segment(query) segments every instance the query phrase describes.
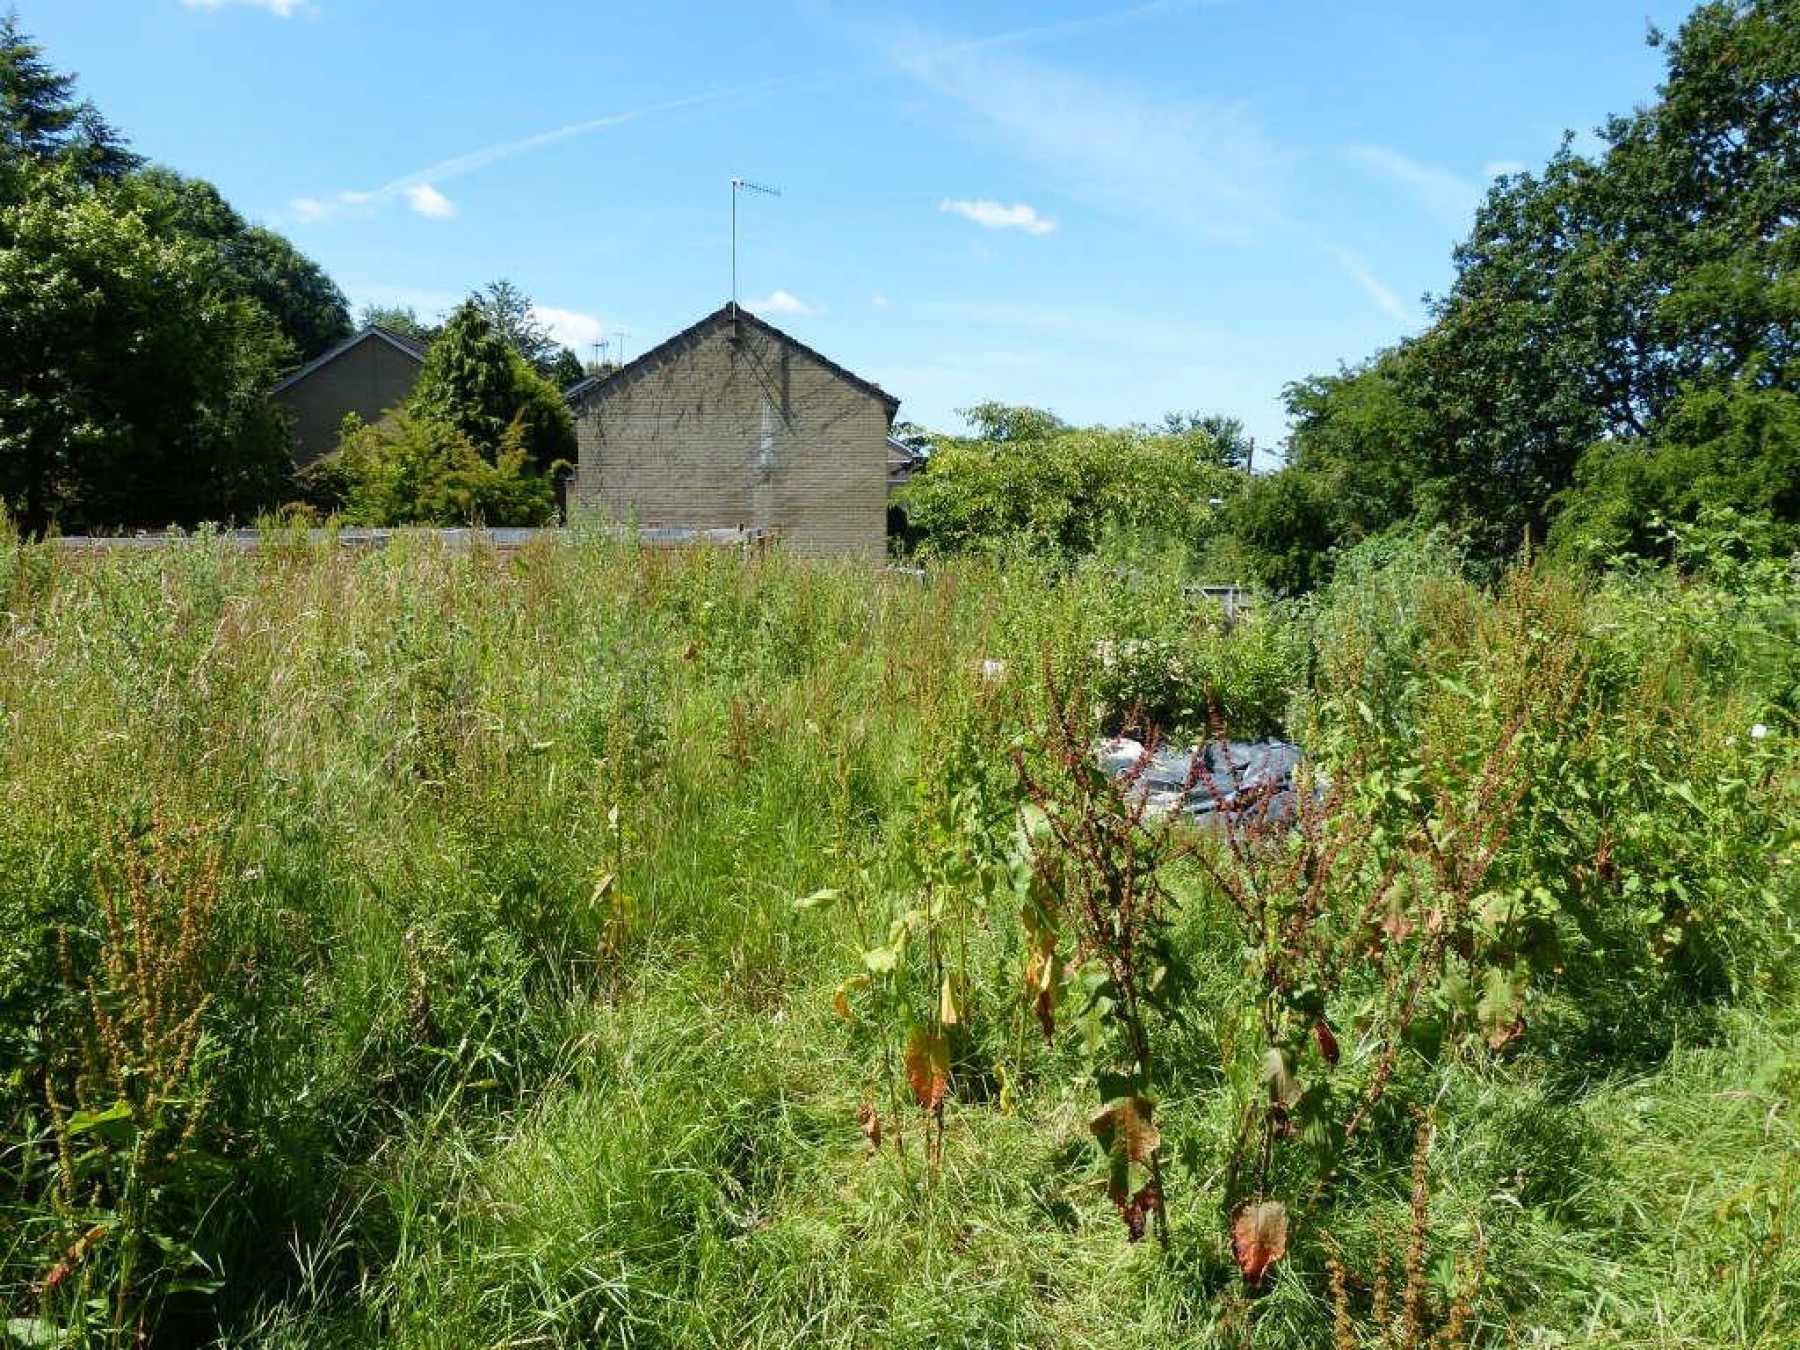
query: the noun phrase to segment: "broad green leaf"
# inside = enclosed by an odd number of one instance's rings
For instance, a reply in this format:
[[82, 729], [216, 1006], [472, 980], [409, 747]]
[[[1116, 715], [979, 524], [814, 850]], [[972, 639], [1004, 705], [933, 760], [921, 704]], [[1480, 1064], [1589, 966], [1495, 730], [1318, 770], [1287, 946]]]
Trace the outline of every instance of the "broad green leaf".
[[104, 1110], [96, 1112], [79, 1110], [70, 1114], [67, 1127], [69, 1135], [76, 1136], [93, 1132], [110, 1141], [117, 1142], [130, 1137], [134, 1130], [131, 1103], [121, 1100]]

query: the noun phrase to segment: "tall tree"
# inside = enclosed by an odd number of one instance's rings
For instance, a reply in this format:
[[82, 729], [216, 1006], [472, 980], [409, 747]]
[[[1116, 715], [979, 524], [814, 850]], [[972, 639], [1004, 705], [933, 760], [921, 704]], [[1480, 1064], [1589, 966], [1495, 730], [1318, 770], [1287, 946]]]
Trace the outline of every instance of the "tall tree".
[[1020, 547], [1070, 559], [1128, 539], [1158, 545], [1200, 545], [1215, 517], [1214, 503], [1234, 492], [1242, 476], [1194, 454], [1191, 433], [1171, 435], [1138, 427], [1073, 429], [1043, 410], [986, 404], [960, 414], [993, 434], [978, 439], [935, 437], [927, 468], [910, 481], [900, 501], [923, 552], [949, 553]]
[[559, 347], [547, 376], [553, 384], [559, 388], [566, 388], [582, 380], [587, 372], [579, 358], [572, 350], [566, 347]]
[[281, 235], [262, 227], [249, 225], [212, 184], [158, 167], [134, 175], [132, 182], [149, 216], [162, 230], [207, 241], [219, 251], [223, 272], [236, 291], [262, 306], [294, 346], [297, 360], [311, 359], [351, 334], [352, 329], [346, 298], [329, 276]]
[[156, 526], [246, 515], [272, 499], [287, 471], [286, 428], [264, 397], [289, 348], [260, 307], [235, 293], [219, 270], [218, 254], [198, 239], [166, 236], [153, 227], [125, 185], [85, 188], [73, 166], [28, 169], [29, 189], [20, 201], [0, 206], [0, 499], [26, 529], [95, 524]]
[[535, 314], [531, 299], [510, 280], [502, 278], [470, 296], [470, 303], [480, 310], [497, 336], [509, 345], [540, 375], [550, 377], [561, 348]]
[[415, 415], [453, 427], [492, 458], [506, 431], [516, 420], [522, 428], [526, 453], [541, 468], [558, 459], [575, 459], [574, 425], [557, 389], [534, 372], [514, 348], [496, 332], [483, 309], [470, 300], [456, 310], [429, 351], [409, 404]]
[[145, 169], [91, 104], [76, 99], [74, 78], [54, 71], [11, 14], [0, 21], [0, 500], [31, 530], [61, 525], [159, 525], [246, 516], [276, 500], [288, 470], [286, 425], [265, 399], [276, 374], [349, 331], [343, 298], [325, 275], [278, 235], [247, 224], [210, 185], [160, 169]]
[[970, 424], [978, 440], [995, 443], [1040, 440], [1063, 433], [1070, 429], [1067, 423], [1047, 410], [1032, 407], [1008, 405], [993, 401], [989, 401], [969, 407], [957, 409], [957, 414]]
[[1684, 390], [1723, 387], [1747, 376], [1760, 388], [1793, 387], [1800, 325], [1800, 0], [1715, 0], [1696, 9], [1673, 41], [1651, 36], [1668, 51], [1668, 73], [1655, 103], [1605, 125], [1603, 154], [1590, 160], [1566, 144], [1539, 175], [1518, 175], [1493, 188], [1457, 255], [1458, 279], [1417, 348], [1421, 405], [1434, 430], [1423, 448], [1425, 476], [1438, 481], [1446, 516], [1476, 532], [1492, 552], [1542, 530], [1584, 452], [1594, 443], [1649, 439]]
[[1206, 462], [1220, 467], [1249, 469], [1254, 457], [1255, 444], [1240, 419], [1221, 414], [1208, 414], [1192, 411], [1167, 413], [1162, 420], [1161, 429], [1164, 434], [1188, 437]]
[[369, 304], [363, 307], [357, 317], [357, 327], [379, 326], [426, 343], [433, 342], [443, 328], [438, 324], [429, 324], [420, 319], [415, 309], [410, 306], [385, 306]]
[[1642, 537], [1649, 513], [1697, 509], [1687, 481], [1694, 446], [1733, 446], [1764, 461], [1754, 472], [1713, 475], [1708, 481], [1747, 508], [1781, 512], [1789, 496], [1767, 489], [1793, 457], [1787, 394], [1800, 388], [1800, 0], [1712, 0], [1697, 7], [1674, 39], [1651, 35], [1667, 54], [1667, 75], [1650, 105], [1606, 123], [1597, 156], [1578, 154], [1567, 140], [1539, 174], [1516, 174], [1494, 185], [1455, 256], [1457, 276], [1426, 333], [1360, 367], [1289, 386], [1290, 464], [1310, 476], [1307, 521], [1324, 508], [1333, 537], [1342, 543], [1413, 516], [1454, 526], [1476, 556], [1503, 557], [1587, 495], [1601, 495], [1577, 514], [1613, 542]]
[[0, 158], [14, 161], [26, 158], [69, 166], [83, 182], [117, 178], [138, 166], [142, 161], [127, 149], [124, 141], [89, 102], [75, 98], [76, 77], [56, 72], [43, 58], [41, 49], [20, 29], [16, 12], [9, 11], [0, 21]]

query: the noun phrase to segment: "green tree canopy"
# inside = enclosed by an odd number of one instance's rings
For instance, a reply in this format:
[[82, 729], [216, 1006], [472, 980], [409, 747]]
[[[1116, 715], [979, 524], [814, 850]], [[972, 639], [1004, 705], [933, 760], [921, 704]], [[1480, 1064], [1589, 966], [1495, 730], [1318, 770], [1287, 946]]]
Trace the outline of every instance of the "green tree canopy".
[[370, 304], [360, 310], [356, 323], [359, 328], [375, 325], [428, 344], [436, 338], [441, 331], [441, 325], [427, 323], [420, 318], [412, 306], [385, 306]]
[[979, 439], [934, 437], [928, 466], [907, 486], [901, 499], [911, 532], [924, 553], [956, 553], [1018, 546], [1067, 557], [1094, 552], [1109, 540], [1131, 537], [1189, 546], [1196, 544], [1241, 476], [1195, 455], [1192, 435], [1154, 433], [1141, 428], [1075, 430], [1043, 410], [987, 404], [960, 414], [993, 435]]
[[352, 333], [346, 298], [330, 277], [282, 236], [267, 229], [248, 225], [212, 184], [158, 167], [139, 173], [131, 180], [148, 216], [162, 231], [207, 241], [218, 250], [223, 273], [236, 291], [262, 306], [293, 345], [297, 360], [311, 360]]
[[972, 426], [976, 440], [992, 443], [1042, 440], [1069, 430], [1068, 424], [1046, 410], [989, 401], [970, 407], [957, 409], [957, 414]]
[[246, 516], [278, 499], [288, 468], [288, 431], [265, 397], [277, 374], [349, 332], [343, 297], [325, 274], [276, 233], [248, 225], [210, 185], [160, 168], [145, 169], [90, 104], [76, 100], [73, 77], [54, 72], [11, 14], [0, 22], [0, 499], [28, 528], [183, 524]]
[[577, 455], [573, 422], [557, 388], [534, 372], [514, 348], [496, 332], [482, 308], [470, 300], [454, 311], [429, 349], [412, 394], [398, 415], [374, 426], [349, 428], [340, 449], [304, 481], [316, 508], [344, 510], [349, 519], [375, 524], [403, 523], [516, 525], [544, 523], [553, 512], [552, 467]]
[[381, 425], [351, 431], [335, 458], [335, 475], [341, 482], [342, 500], [328, 505], [341, 506], [345, 518], [355, 523], [382, 526], [402, 524], [516, 526], [543, 525], [554, 516], [554, 491], [549, 477], [533, 470], [524, 447], [522, 425], [513, 423], [489, 454], [454, 426], [405, 410]]
[[274, 498], [287, 469], [286, 427], [264, 398], [289, 349], [266, 314], [221, 277], [217, 252], [194, 238], [166, 237], [151, 224], [127, 185], [85, 187], [72, 167], [30, 170], [31, 186], [23, 199], [0, 209], [0, 499], [33, 532], [60, 523], [155, 526], [243, 515]]
[[558, 343], [538, 318], [530, 297], [509, 280], [502, 278], [470, 296], [469, 301], [483, 313], [495, 333], [521, 356], [536, 374], [550, 380], [560, 388], [581, 378], [578, 372], [573, 379], [565, 378], [571, 370], [579, 372], [582, 365], [576, 353]]
[[1743, 379], [1760, 388], [1793, 388], [1800, 316], [1800, 0], [1717, 1], [1700, 6], [1666, 46], [1669, 70], [1655, 103], [1605, 125], [1603, 154], [1589, 159], [1565, 144], [1540, 175], [1518, 175], [1494, 187], [1457, 255], [1458, 279], [1417, 348], [1419, 404], [1431, 428], [1419, 443], [1421, 476], [1434, 482], [1441, 517], [1469, 532], [1491, 554], [1512, 546], [1525, 531], [1540, 535], [1584, 453], [1597, 443], [1651, 442], [1674, 403], [1696, 389], [1723, 389]]
[[[1598, 155], [1580, 155], [1568, 139], [1540, 173], [1512, 175], [1492, 187], [1456, 257], [1457, 277], [1426, 332], [1359, 367], [1291, 384], [1289, 464], [1302, 473], [1279, 481], [1308, 494], [1301, 517], [1323, 502], [1333, 542], [1348, 543], [1411, 519], [1452, 526], [1476, 558], [1503, 558], [1528, 538], [1542, 538], [1560, 510], [1575, 516], [1558, 537], [1587, 533], [1604, 547], [1645, 538], [1650, 514], [1698, 509], [1702, 483], [1751, 509], [1792, 512], [1791, 498], [1762, 486], [1779, 480], [1794, 459], [1784, 398], [1800, 381], [1800, 0], [1712, 0], [1696, 9], [1673, 40], [1652, 34], [1667, 55], [1667, 74], [1653, 103], [1605, 124]], [[1700, 474], [1700, 453], [1722, 453], [1727, 446], [1752, 464]]]
[[15, 162], [25, 159], [68, 167], [83, 182], [117, 178], [137, 167], [142, 161], [128, 150], [123, 139], [101, 116], [91, 102], [75, 98], [75, 77], [57, 72], [44, 60], [41, 49], [20, 29], [16, 11], [0, 16], [0, 160]]
[[561, 398], [560, 390], [534, 372], [513, 347], [496, 332], [482, 308], [467, 301], [454, 312], [428, 353], [408, 407], [416, 414], [452, 426], [492, 457], [505, 431], [516, 419], [523, 427], [525, 451], [539, 468], [547, 468], [558, 459], [572, 460], [577, 456], [573, 421]]

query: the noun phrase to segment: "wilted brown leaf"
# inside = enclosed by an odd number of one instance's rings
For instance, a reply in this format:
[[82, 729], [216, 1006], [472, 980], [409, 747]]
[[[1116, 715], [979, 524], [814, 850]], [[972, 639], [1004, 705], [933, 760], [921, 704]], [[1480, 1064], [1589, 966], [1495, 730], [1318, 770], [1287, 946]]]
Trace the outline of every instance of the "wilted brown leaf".
[[904, 1061], [906, 1076], [920, 1105], [928, 1112], [935, 1112], [941, 1105], [947, 1092], [949, 1069], [949, 1043], [947, 1037], [930, 1032], [923, 1025], [914, 1028], [909, 1036]]
[[1260, 1285], [1268, 1269], [1286, 1253], [1288, 1234], [1288, 1219], [1285, 1204], [1279, 1201], [1265, 1201], [1243, 1207], [1235, 1219], [1232, 1230], [1234, 1254], [1246, 1281], [1254, 1285]]
[[1142, 1095], [1114, 1099], [1090, 1120], [1090, 1129], [1108, 1155], [1121, 1156], [1131, 1164], [1146, 1165], [1161, 1143], [1160, 1131], [1152, 1121], [1153, 1103]]
[[1140, 1242], [1145, 1235], [1149, 1215], [1154, 1212], [1161, 1195], [1153, 1179], [1148, 1182], [1135, 1193], [1128, 1203], [1118, 1206], [1127, 1228], [1129, 1242]]
[[1043, 922], [1035, 906], [1028, 904], [1022, 910], [1026, 939], [1024, 971], [1025, 992], [1047, 1041], [1054, 1039], [1055, 1014], [1062, 964], [1057, 955], [1057, 933], [1053, 926]]
[[1314, 1025], [1315, 1037], [1322, 1055], [1329, 1066], [1335, 1068], [1340, 1061], [1340, 1049], [1334, 1033], [1326, 1022], [1320, 1021]]
[[850, 1000], [851, 990], [870, 987], [870, 978], [865, 974], [859, 974], [843, 981], [833, 994], [832, 1005], [838, 1016], [848, 1023], [856, 1020], [855, 1010]]
[[865, 1102], [858, 1107], [858, 1116], [859, 1126], [868, 1146], [870, 1158], [879, 1152], [882, 1139], [882, 1129], [879, 1116], [874, 1107]]
[[1524, 1035], [1526, 1030], [1526, 1021], [1522, 1016], [1508, 1024], [1497, 1026], [1490, 1031], [1487, 1038], [1489, 1046], [1496, 1051], [1501, 1050]]

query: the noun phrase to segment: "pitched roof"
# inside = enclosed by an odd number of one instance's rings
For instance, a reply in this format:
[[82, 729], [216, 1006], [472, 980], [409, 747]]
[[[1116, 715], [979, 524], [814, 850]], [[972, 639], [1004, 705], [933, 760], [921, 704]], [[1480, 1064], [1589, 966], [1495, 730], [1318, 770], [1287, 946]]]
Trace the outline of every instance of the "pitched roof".
[[416, 361], [423, 362], [427, 344], [417, 339], [379, 325], [370, 324], [282, 379], [269, 390], [271, 397], [303, 379], [363, 342], [372, 339], [382, 340]]
[[776, 341], [809, 357], [843, 380], [883, 403], [890, 424], [896, 414], [901, 401], [877, 385], [856, 375], [815, 350], [733, 302], [729, 303], [646, 351], [630, 362], [606, 374], [590, 376], [566, 389], [563, 397], [573, 409], [596, 391], [633, 377], [663, 360], [685, 343], [715, 325], [737, 319]]

